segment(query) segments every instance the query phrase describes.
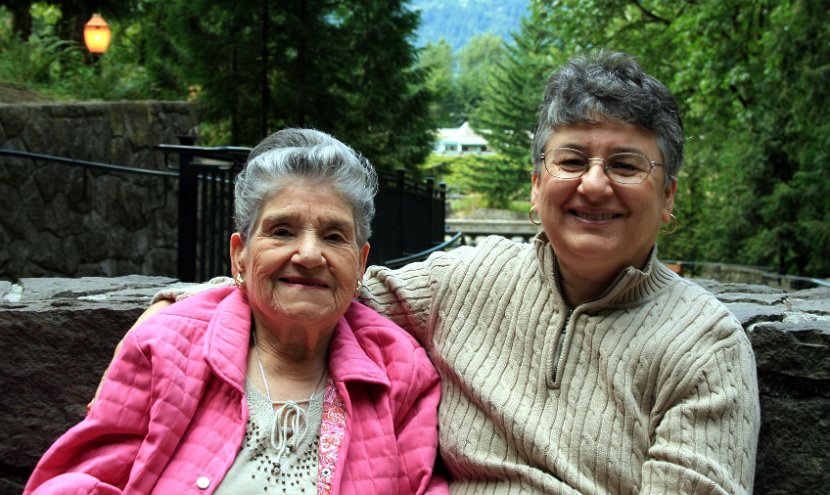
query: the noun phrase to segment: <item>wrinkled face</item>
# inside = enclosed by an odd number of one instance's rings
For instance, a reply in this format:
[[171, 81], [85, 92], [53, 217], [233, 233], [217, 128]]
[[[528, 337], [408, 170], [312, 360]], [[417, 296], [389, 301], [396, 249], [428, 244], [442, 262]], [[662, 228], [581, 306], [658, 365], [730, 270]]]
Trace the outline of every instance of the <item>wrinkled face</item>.
[[245, 280], [243, 289], [246, 293], [254, 315], [258, 322], [276, 325], [304, 323], [333, 328], [352, 300], [357, 281], [362, 277], [369, 249], [368, 243], [358, 248], [356, 243], [354, 218], [351, 206], [330, 186], [298, 182], [266, 200], [246, 246], [238, 232], [231, 237], [231, 254], [234, 265], [234, 275], [241, 271]]
[[[614, 275], [628, 266], [643, 267], [658, 235], [660, 223], [668, 223], [673, 206], [676, 181], [667, 189], [664, 183], [664, 169], [656, 166], [645, 181], [639, 184], [619, 184], [606, 177], [601, 161], [592, 161], [590, 167], [581, 177], [574, 179], [557, 179], [543, 169], [532, 180], [532, 201], [538, 212], [544, 229], [561, 263], [572, 269], [591, 270], [599, 274]], [[547, 142], [544, 150], [547, 155], [557, 146], [577, 149], [589, 157], [605, 158], [614, 153], [626, 151], [636, 151], [659, 163], [664, 162], [655, 135], [636, 126], [602, 120], [597, 124], [577, 124], [558, 128]]]

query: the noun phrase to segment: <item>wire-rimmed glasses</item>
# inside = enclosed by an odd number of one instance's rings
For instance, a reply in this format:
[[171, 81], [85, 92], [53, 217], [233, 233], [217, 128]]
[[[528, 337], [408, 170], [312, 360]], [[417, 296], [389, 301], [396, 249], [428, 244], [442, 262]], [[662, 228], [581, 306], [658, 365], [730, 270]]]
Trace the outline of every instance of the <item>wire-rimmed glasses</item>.
[[654, 167], [660, 167], [664, 165], [649, 159], [643, 154], [636, 152], [621, 152], [612, 154], [605, 158], [595, 157], [589, 157], [580, 151], [572, 148], [556, 148], [547, 153], [542, 153], [539, 158], [544, 164], [545, 169], [551, 176], [563, 179], [575, 179], [582, 176], [588, 169], [591, 161], [602, 161], [605, 174], [610, 180], [622, 184], [638, 184], [645, 181]]

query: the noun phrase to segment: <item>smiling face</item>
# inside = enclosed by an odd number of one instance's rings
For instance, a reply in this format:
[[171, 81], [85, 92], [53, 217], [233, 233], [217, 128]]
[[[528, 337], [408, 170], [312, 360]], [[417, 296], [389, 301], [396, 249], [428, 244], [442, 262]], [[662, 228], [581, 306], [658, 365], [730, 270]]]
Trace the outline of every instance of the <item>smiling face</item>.
[[[607, 178], [600, 161], [592, 161], [590, 167], [581, 177], [574, 179], [560, 179], [553, 177], [543, 169], [532, 178], [532, 203], [536, 207], [544, 229], [556, 253], [563, 275], [567, 273], [573, 282], [582, 277], [598, 282], [610, 283], [620, 271], [629, 266], [640, 268], [644, 265], [657, 237], [660, 223], [668, 223], [673, 206], [676, 181], [666, 188], [664, 182], [664, 169], [656, 166], [645, 181], [639, 184], [619, 184]], [[564, 126], [556, 130], [545, 145], [545, 153], [551, 153], [554, 148], [566, 147], [579, 150], [587, 156], [605, 158], [614, 153], [626, 151], [638, 152], [659, 163], [664, 160], [654, 135], [636, 126], [602, 120], [596, 124], [580, 124]]]
[[244, 288], [256, 322], [272, 328], [301, 325], [331, 331], [352, 300], [357, 281], [362, 277], [369, 249], [368, 244], [357, 247], [352, 207], [330, 186], [297, 182], [265, 200], [258, 220], [246, 245], [238, 233], [231, 237], [231, 255], [234, 266], [234, 275], [242, 273], [245, 281]]

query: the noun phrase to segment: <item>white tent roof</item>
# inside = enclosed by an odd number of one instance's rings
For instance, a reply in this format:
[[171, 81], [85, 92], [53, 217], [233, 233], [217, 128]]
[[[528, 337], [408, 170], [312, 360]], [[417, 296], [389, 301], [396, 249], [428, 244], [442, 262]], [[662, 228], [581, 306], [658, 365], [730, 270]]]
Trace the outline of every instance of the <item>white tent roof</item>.
[[487, 146], [487, 141], [473, 130], [469, 123], [465, 121], [459, 128], [440, 128], [438, 131], [438, 140], [441, 142], [449, 142], [458, 143], [462, 145], [470, 145]]

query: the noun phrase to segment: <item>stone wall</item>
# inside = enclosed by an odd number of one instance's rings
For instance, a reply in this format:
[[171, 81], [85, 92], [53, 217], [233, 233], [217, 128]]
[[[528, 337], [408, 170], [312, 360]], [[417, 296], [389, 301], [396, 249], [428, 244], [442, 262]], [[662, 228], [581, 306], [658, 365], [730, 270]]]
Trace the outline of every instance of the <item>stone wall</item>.
[[[0, 348], [5, 353], [0, 363], [0, 432], [0, 495], [18, 494], [42, 452], [66, 429], [80, 420], [118, 341], [159, 288], [176, 282], [172, 279], [132, 276], [119, 278], [23, 279], [16, 285], [0, 281]], [[756, 477], [756, 495], [824, 495], [830, 485], [830, 288], [786, 292], [759, 285], [722, 284], [708, 280], [696, 280], [723, 300], [738, 316], [750, 336], [757, 357], [762, 419]]]
[[[0, 279], [15, 280], [22, 277], [58, 276], [115, 276], [133, 274], [174, 276], [176, 269], [177, 211], [177, 179], [87, 169], [74, 165], [58, 164], [0, 155], [0, 246]], [[163, 154], [152, 149], [155, 144], [177, 144], [179, 135], [194, 135], [197, 122], [197, 106], [190, 102], [132, 102], [0, 104], [0, 147], [77, 159], [152, 170], [166, 170]]]

